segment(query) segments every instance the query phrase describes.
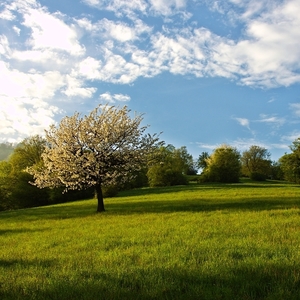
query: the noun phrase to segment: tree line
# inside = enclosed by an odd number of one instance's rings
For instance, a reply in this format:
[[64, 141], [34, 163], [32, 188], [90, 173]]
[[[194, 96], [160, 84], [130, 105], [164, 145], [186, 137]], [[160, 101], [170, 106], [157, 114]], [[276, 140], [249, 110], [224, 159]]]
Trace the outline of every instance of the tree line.
[[12, 149], [12, 145], [8, 145], [8, 150], [12, 151], [8, 159], [0, 161], [0, 210], [14, 209], [51, 204], [87, 198], [91, 198], [95, 192], [98, 203], [97, 212], [105, 211], [103, 197], [114, 196], [120, 190], [148, 186], [152, 187], [188, 184], [189, 178], [202, 182], [238, 182], [241, 176], [246, 176], [254, 180], [277, 179], [300, 183], [300, 138], [294, 141], [291, 147], [292, 153], [283, 155], [278, 162], [271, 161], [269, 151], [261, 146], [253, 145], [247, 150], [241, 153], [235, 148], [229, 145], [222, 145], [216, 148], [212, 153], [203, 152], [195, 160], [185, 146], [176, 149], [173, 145], [167, 145], [159, 139], [159, 135], [146, 133], [147, 126], [141, 126], [143, 115], [137, 115], [131, 117], [126, 105], [122, 108], [105, 106], [99, 106], [92, 111], [90, 115], [82, 117], [78, 112], [71, 117], [65, 117], [56, 128], [53, 124], [46, 132], [45, 138], [38, 135], [24, 139], [21, 143]]

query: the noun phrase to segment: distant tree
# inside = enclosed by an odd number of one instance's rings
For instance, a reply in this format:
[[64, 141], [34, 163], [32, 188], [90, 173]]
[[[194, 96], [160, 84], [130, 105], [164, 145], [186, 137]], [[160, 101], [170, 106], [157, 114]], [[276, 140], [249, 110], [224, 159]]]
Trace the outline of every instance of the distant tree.
[[3, 209], [13, 209], [36, 206], [43, 205], [48, 203], [48, 194], [46, 190], [40, 190], [28, 183], [34, 179], [30, 174], [26, 172], [26, 168], [41, 163], [41, 155], [44, 149], [46, 141], [41, 136], [35, 136], [24, 139], [21, 143], [17, 145], [13, 152], [10, 156], [8, 161], [2, 161], [0, 172], [0, 193], [2, 197], [1, 201]]
[[270, 154], [267, 149], [264, 148], [259, 146], [253, 145], [249, 148], [249, 150], [243, 152], [241, 158], [242, 168], [242, 172], [245, 176], [246, 175], [255, 180], [265, 180], [270, 174], [271, 176], [271, 170], [272, 162], [270, 159]]
[[279, 159], [279, 163], [282, 171], [284, 175], [284, 179], [285, 179], [291, 182], [300, 183], [300, 138], [297, 138], [290, 147], [291, 151], [293, 152], [289, 154], [285, 154]]
[[183, 146], [177, 149], [174, 149], [174, 163], [176, 162], [178, 165], [178, 169], [181, 169], [183, 174], [186, 175], [193, 175], [197, 174], [197, 168], [192, 155], [188, 153], [186, 146]]
[[41, 156], [45, 149], [47, 144], [45, 139], [38, 135], [36, 135], [31, 137], [25, 138], [21, 143], [17, 145], [12, 154], [10, 155], [9, 160], [13, 167], [16, 172], [25, 171], [27, 167], [40, 164], [43, 162]]
[[207, 165], [207, 161], [209, 157], [209, 156], [208, 152], [202, 152], [199, 156], [197, 162], [197, 167], [203, 171], [206, 169]]
[[223, 145], [214, 150], [214, 151], [207, 160], [207, 166], [204, 171], [202, 175], [202, 180], [206, 181], [215, 182], [222, 182], [226, 183], [233, 182], [239, 182], [240, 172], [241, 167], [240, 160], [240, 154], [235, 148], [228, 145]]
[[158, 149], [156, 153], [157, 160], [158, 161], [150, 165], [147, 174], [150, 187], [159, 186], [171, 186], [176, 185], [187, 184], [187, 180], [186, 175], [192, 170], [193, 164], [193, 160], [191, 155], [187, 151], [186, 147], [182, 147], [177, 150], [172, 144], [167, 146], [163, 146]]
[[126, 106], [120, 109], [115, 107], [105, 106], [96, 107], [88, 116], [81, 117], [78, 112], [70, 117], [65, 117], [60, 123], [58, 127], [52, 125], [46, 133], [47, 147], [42, 155], [44, 167], [33, 167], [29, 169], [35, 180], [35, 185], [41, 188], [64, 186], [65, 190], [79, 190], [94, 187], [96, 192], [98, 203], [97, 212], [105, 211], [102, 191], [102, 187], [106, 185], [111, 185], [120, 184], [133, 176], [135, 171], [140, 169], [146, 162], [150, 153], [160, 145], [159, 139], [157, 135], [143, 134], [148, 126], [140, 126], [143, 119], [142, 115], [138, 115], [133, 118], [129, 116], [130, 111]]
[[0, 161], [3, 160], [7, 160], [9, 156], [13, 151], [14, 149], [14, 145], [11, 143], [8, 142], [4, 143], [0, 143]]
[[10, 177], [12, 168], [10, 164], [6, 161], [0, 161], [0, 210], [5, 210], [14, 208], [14, 206], [11, 195], [12, 191], [13, 184], [11, 176]]
[[271, 168], [271, 178], [275, 180], [283, 180], [284, 178], [284, 174], [282, 169], [281, 166], [280, 162], [276, 161], [272, 161]]

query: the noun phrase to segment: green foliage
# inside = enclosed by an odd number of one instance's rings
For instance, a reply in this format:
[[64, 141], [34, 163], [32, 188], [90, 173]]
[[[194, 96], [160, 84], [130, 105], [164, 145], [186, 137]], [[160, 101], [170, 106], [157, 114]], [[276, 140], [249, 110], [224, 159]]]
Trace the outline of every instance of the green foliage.
[[215, 149], [211, 156], [206, 160], [207, 166], [204, 171], [201, 177], [201, 182], [228, 182], [226, 183], [235, 182], [239, 182], [240, 172], [241, 167], [240, 160], [240, 153], [234, 148], [227, 145], [223, 145], [216, 149]]
[[280, 166], [286, 180], [291, 182], [300, 183], [300, 138], [299, 138], [294, 141], [292, 146], [290, 147], [292, 151], [292, 153], [283, 155], [279, 160]]
[[186, 175], [196, 175], [197, 173], [197, 169], [196, 164], [193, 159], [192, 155], [188, 153], [186, 146], [183, 146], [177, 149], [174, 148], [173, 152], [174, 158], [174, 163], [178, 164], [177, 165], [176, 168], [181, 169], [183, 174]]
[[209, 156], [208, 152], [202, 152], [199, 156], [197, 161], [196, 163], [199, 169], [202, 169], [203, 172], [206, 168], [207, 166], [207, 161], [209, 158]]
[[8, 143], [0, 143], [0, 161], [5, 160], [7, 160], [8, 159], [10, 154], [12, 153], [14, 149], [14, 145], [11, 143], [10, 143], [6, 142]]
[[265, 181], [266, 179], [266, 175], [263, 174], [258, 172], [252, 172], [250, 175], [250, 179], [256, 181]]
[[44, 151], [47, 144], [45, 139], [38, 135], [26, 138], [19, 144], [17, 146], [14, 150], [9, 159], [9, 161], [12, 165], [15, 172], [22, 171], [26, 171], [26, 168], [33, 166], [39, 166], [42, 162], [41, 156]]
[[190, 175], [186, 176], [186, 177], [189, 183], [199, 183], [200, 181], [200, 177], [202, 176], [198, 175]]
[[243, 152], [241, 157], [242, 171], [243, 175], [249, 176], [253, 176], [250, 174], [259, 174], [264, 175], [265, 179], [266, 178], [271, 175], [272, 171], [272, 162], [270, 159], [270, 154], [267, 149], [264, 148], [259, 146], [253, 145], [249, 148], [249, 150]]
[[117, 185], [109, 185], [107, 186], [103, 186], [102, 189], [103, 197], [106, 198], [110, 198], [116, 196], [118, 194], [119, 190]]
[[148, 186], [148, 182], [147, 171], [148, 170], [147, 166], [143, 166], [142, 168], [141, 166], [141, 170], [133, 172], [132, 176], [126, 181], [122, 184], [117, 186], [119, 187], [119, 190], [135, 189], [134, 188], [146, 187]]
[[201, 299], [208, 300], [221, 299], [225, 300], [240, 299], [299, 299], [300, 257], [299, 247], [300, 209], [299, 186], [269, 181], [257, 183], [245, 181], [238, 184], [214, 184], [142, 189], [121, 192], [118, 198], [110, 198], [106, 204], [107, 212], [100, 216], [94, 213], [95, 199], [32, 209], [4, 212], [0, 213], [0, 299], [57, 299]]
[[150, 167], [148, 173], [147, 172], [150, 187], [169, 186], [179, 185], [183, 185], [187, 184], [187, 181], [186, 176], [179, 171], [167, 166], [163, 165], [157, 165]]
[[171, 145], [166, 146], [168, 147], [161, 147], [157, 150], [157, 154], [158, 161], [150, 166], [147, 173], [149, 185], [150, 187], [163, 186], [169, 186], [187, 184], [187, 180], [186, 175], [191, 169], [193, 161], [191, 156], [187, 152], [185, 146], [178, 149]]
[[39, 136], [35, 136], [33, 137], [27, 138], [18, 145], [10, 156], [8, 162], [1, 162], [2, 164], [0, 168], [1, 177], [0, 182], [0, 192], [3, 198], [1, 198], [1, 209], [3, 210], [23, 208], [48, 204], [48, 194], [46, 190], [40, 190], [28, 183], [33, 180], [33, 176], [26, 172], [26, 168], [31, 166], [34, 164], [39, 164], [41, 160], [41, 153], [43, 152], [45, 145], [45, 140]]
[[94, 189], [89, 189], [83, 190], [77, 191], [79, 190], [73, 190], [65, 192], [63, 187], [57, 187], [59, 188], [47, 189], [49, 197], [48, 203], [51, 204], [63, 203], [67, 202], [80, 200], [84, 199], [91, 198], [94, 196]]
[[281, 167], [281, 164], [279, 162], [273, 161], [271, 165], [271, 172], [270, 179], [279, 180], [284, 180], [284, 175], [283, 171]]
[[31, 184], [29, 183], [33, 181], [33, 176], [26, 172], [26, 168], [32, 166], [38, 167], [42, 165], [41, 156], [46, 145], [46, 141], [39, 136], [27, 138], [23, 141], [15, 148], [8, 161], [0, 161], [0, 210], [7, 210], [46, 205], [50, 203], [57, 203], [92, 197], [93, 193], [71, 191], [62, 195], [63, 189], [39, 189]]

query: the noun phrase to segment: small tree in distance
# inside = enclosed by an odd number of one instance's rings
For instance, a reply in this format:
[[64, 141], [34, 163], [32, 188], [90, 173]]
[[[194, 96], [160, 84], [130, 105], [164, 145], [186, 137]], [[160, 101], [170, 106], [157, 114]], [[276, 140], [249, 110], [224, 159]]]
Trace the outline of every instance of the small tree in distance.
[[235, 148], [228, 145], [222, 145], [214, 150], [214, 151], [206, 160], [207, 165], [203, 172], [201, 176], [203, 181], [213, 182], [217, 182], [232, 183], [239, 182], [240, 170], [241, 166], [240, 161], [240, 154]]
[[98, 203], [97, 212], [105, 211], [102, 190], [102, 185], [120, 184], [130, 177], [146, 163], [150, 153], [162, 144], [157, 134], [152, 135], [144, 133], [148, 126], [140, 126], [143, 119], [142, 115], [138, 115], [133, 118], [129, 116], [130, 110], [125, 106], [120, 109], [116, 107], [106, 105], [97, 107], [87, 116], [82, 117], [77, 113], [70, 117], [65, 117], [60, 123], [58, 127], [52, 125], [46, 133], [46, 140], [49, 145], [42, 155], [44, 166], [39, 168], [32, 167], [28, 170], [34, 177], [35, 180], [33, 184], [40, 188], [65, 186], [65, 190], [79, 190], [94, 187], [97, 197]]
[[252, 145], [249, 149], [249, 150], [243, 152], [242, 155], [241, 159], [242, 167], [243, 174], [248, 176], [252, 179], [257, 180], [265, 180], [271, 173], [271, 168], [272, 162], [270, 159], [270, 154], [268, 150], [262, 147], [254, 145]]

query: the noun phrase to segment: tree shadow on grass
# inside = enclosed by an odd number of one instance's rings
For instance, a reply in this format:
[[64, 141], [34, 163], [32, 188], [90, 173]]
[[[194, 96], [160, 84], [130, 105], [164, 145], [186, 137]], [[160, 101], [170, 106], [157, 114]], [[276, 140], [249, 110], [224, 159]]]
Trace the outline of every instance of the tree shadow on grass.
[[103, 271], [93, 271], [79, 272], [68, 278], [55, 274], [44, 281], [40, 280], [25, 288], [21, 289], [21, 283], [16, 282], [12, 289], [0, 289], [1, 299], [41, 299], [45, 300], [76, 299], [86, 300], [101, 299], [178, 299], [199, 299], [203, 300], [228, 299], [287, 299], [294, 300], [299, 299], [300, 289], [300, 265], [288, 266], [282, 266], [274, 264], [255, 266], [245, 265], [230, 269], [226, 268], [217, 272], [210, 272], [197, 265], [191, 270], [183, 267], [171, 266], [158, 268], [130, 269], [116, 275], [109, 274], [109, 270]]
[[213, 200], [209, 199], [190, 200], [160, 201], [137, 201], [129, 203], [109, 203], [106, 205], [108, 214], [119, 215], [123, 215], [141, 213], [163, 213], [186, 212], [200, 212], [225, 211], [253, 211], [276, 210], [283, 209], [300, 208], [300, 198], [297, 197], [289, 198], [285, 200], [279, 199], [272, 200], [252, 199], [242, 199], [240, 198], [236, 201], [229, 202], [225, 200], [217, 199]]
[[7, 220], [13, 220], [14, 222], [35, 221], [44, 219], [61, 220], [73, 218], [83, 218], [95, 214], [97, 205], [96, 200], [93, 203], [89, 202], [84, 202], [80, 201], [81, 205], [80, 206], [76, 205], [79, 204], [79, 201], [74, 202], [70, 202], [62, 204], [24, 209], [9, 211], [5, 211], [0, 213], [0, 219]]
[[30, 233], [37, 232], [41, 232], [49, 230], [47, 228], [39, 229], [33, 229], [23, 228], [21, 229], [0, 229], [0, 236], [2, 235], [9, 234], [7, 235], [16, 234], [20, 234], [24, 233], [28, 234], [30, 231]]
[[135, 189], [123, 191], [118, 194], [119, 197], [134, 196], [139, 196], [159, 194], [174, 193], [178, 192], [195, 191], [199, 191], [218, 190], [222, 189], [223, 191], [234, 189], [266, 189], [270, 188], [275, 189], [280, 189], [285, 188], [291, 186], [294, 188], [300, 188], [300, 185], [285, 183], [287, 182], [268, 181], [263, 182], [258, 182], [242, 183], [244, 182], [227, 184], [221, 183], [215, 183], [195, 184], [176, 186], [161, 187], [151, 188], [150, 187], [146, 188]]
[[5, 268], [20, 267], [24, 270], [33, 266], [36, 267], [46, 268], [51, 266], [54, 262], [53, 260], [37, 260], [15, 259], [0, 259], [0, 267]]

